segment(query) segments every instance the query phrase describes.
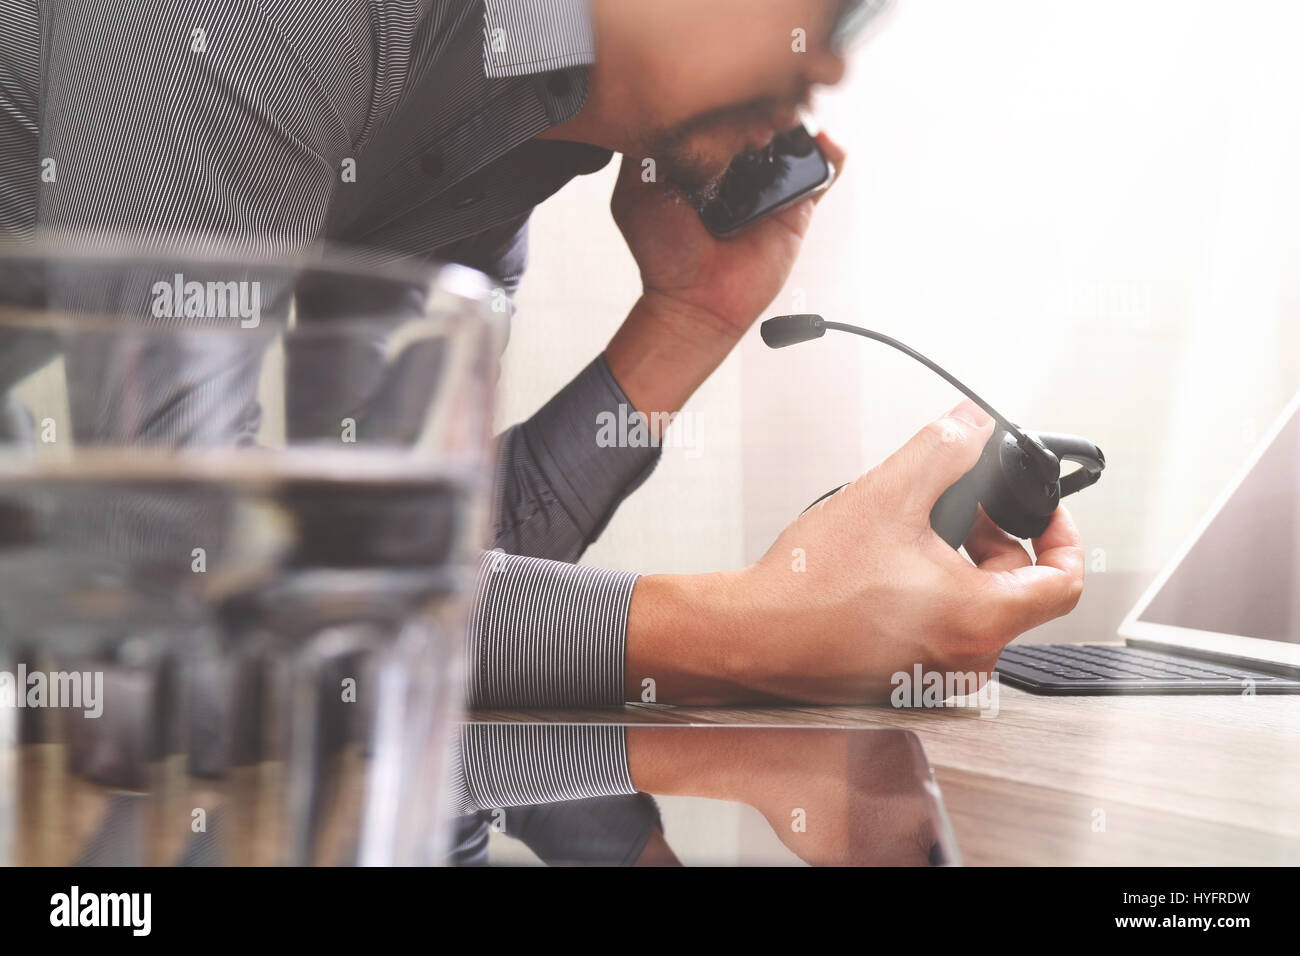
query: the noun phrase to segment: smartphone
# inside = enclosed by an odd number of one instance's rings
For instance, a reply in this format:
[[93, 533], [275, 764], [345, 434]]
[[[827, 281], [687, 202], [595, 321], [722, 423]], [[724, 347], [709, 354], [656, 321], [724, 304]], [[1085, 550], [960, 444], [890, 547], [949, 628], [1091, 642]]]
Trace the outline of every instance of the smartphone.
[[700, 217], [710, 233], [719, 238], [731, 236], [756, 221], [815, 191], [828, 183], [832, 174], [831, 167], [813, 137], [802, 124], [792, 129], [777, 134], [766, 148], [736, 156], [720, 183], [718, 196], [699, 209]]

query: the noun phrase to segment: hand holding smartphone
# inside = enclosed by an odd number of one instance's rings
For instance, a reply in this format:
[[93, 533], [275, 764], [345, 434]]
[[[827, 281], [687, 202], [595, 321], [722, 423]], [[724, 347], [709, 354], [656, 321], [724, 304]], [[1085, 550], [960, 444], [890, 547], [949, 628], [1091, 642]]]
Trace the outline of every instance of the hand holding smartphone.
[[719, 238], [729, 237], [755, 222], [814, 192], [828, 183], [832, 175], [831, 166], [813, 137], [802, 124], [793, 129], [777, 134], [765, 149], [754, 152], [746, 152], [734, 158], [721, 183], [718, 196], [699, 210], [700, 217], [711, 234]]

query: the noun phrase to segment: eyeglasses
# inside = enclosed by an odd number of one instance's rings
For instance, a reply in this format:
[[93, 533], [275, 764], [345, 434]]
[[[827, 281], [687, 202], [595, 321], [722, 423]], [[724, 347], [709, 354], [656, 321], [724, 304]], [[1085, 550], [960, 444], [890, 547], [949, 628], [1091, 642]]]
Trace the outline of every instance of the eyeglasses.
[[837, 50], [847, 49], [855, 39], [859, 38], [867, 26], [890, 4], [893, 0], [841, 0], [841, 8], [832, 33], [832, 47]]

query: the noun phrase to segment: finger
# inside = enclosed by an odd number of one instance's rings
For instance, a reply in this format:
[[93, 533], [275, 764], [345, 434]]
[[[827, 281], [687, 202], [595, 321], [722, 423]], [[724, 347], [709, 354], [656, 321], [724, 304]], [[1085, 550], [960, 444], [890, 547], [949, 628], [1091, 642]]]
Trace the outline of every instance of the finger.
[[829, 188], [835, 184], [842, 175], [847, 156], [846, 151], [824, 131], [820, 131], [814, 138], [831, 168], [831, 177], [824, 187], [818, 190], [813, 197], [815, 201], [819, 201]]
[[801, 237], [805, 236], [810, 226], [815, 208], [830, 187], [838, 180], [846, 155], [843, 149], [823, 132], [814, 137], [828, 162], [831, 172], [827, 182], [802, 199], [789, 205], [775, 214], [772, 219], [791, 230], [795, 235]]
[[1064, 505], [1058, 505], [1046, 530], [1033, 541], [1037, 563], [1042, 564], [1046, 559], [1050, 563], [1052, 554], [1059, 549], [1076, 550], [1082, 555], [1082, 540], [1069, 511]]
[[1020, 541], [997, 526], [980, 507], [973, 530], [964, 543], [967, 553], [976, 566], [985, 571], [1009, 571], [1032, 564], [1032, 560]]
[[781, 211], [777, 216], [799, 236], [805, 235], [811, 222], [813, 210], [827, 192], [840, 178], [846, 158], [845, 150], [823, 131], [818, 133], [814, 138], [826, 159], [830, 169], [830, 176], [827, 181], [804, 199]]
[[930, 511], [943, 492], [974, 467], [995, 426], [993, 420], [971, 401], [966, 400], [955, 407], [945, 416], [927, 425], [879, 467], [879, 477], [900, 500], [905, 517], [928, 519]]
[[790, 205], [776, 213], [770, 220], [780, 222], [797, 236], [801, 237], [805, 236], [811, 224], [814, 211], [821, 194], [826, 190], [824, 188]]
[[1046, 532], [1034, 541], [1037, 563], [1015, 569], [1000, 577], [1003, 598], [1007, 613], [1006, 624], [1009, 631], [1019, 634], [1068, 613], [1077, 605], [1084, 585], [1084, 553], [1080, 538], [1067, 509], [1059, 505]]

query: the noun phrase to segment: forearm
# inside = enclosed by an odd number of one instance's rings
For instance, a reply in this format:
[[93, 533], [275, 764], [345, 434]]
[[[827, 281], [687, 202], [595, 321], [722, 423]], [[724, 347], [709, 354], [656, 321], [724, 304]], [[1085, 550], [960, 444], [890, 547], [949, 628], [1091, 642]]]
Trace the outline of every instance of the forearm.
[[657, 727], [627, 727], [627, 764], [631, 784], [640, 792], [668, 796], [693, 796], [747, 803], [751, 803], [756, 793], [791, 773], [790, 768], [802, 767], [815, 741], [807, 729], [778, 730], [768, 729], [758, 732], [752, 727]]
[[[717, 602], [725, 575], [655, 579], [643, 589], [640, 610], [628, 615], [633, 575], [495, 559], [486, 565], [471, 626], [470, 699], [478, 704], [609, 705], [626, 690], [627, 699], [643, 700], [647, 676], [657, 684], [655, 699], [682, 702], [726, 702], [753, 698], [729, 683], [711, 656], [723, 650], [707, 633], [690, 642], [680, 628], [697, 625], [709, 602]], [[508, 553], [574, 561], [604, 526], [618, 503], [647, 477], [657, 461], [659, 441], [649, 448], [612, 446], [599, 439], [601, 416], [618, 413], [620, 403], [646, 415], [676, 411], [733, 347], [738, 334], [649, 294], [640, 299], [606, 352], [528, 421], [502, 436], [496, 496], [496, 545]], [[638, 641], [623, 667], [625, 632], [633, 621], [639, 622]]]
[[[516, 807], [534, 807], [602, 797], [628, 796], [637, 793], [739, 799], [753, 788], [756, 770], [780, 770], [766, 765], [774, 757], [791, 757], [791, 745], [806, 747], [806, 739], [782, 744], [771, 731], [756, 735], [751, 728], [626, 727], [614, 724], [555, 724], [469, 723], [459, 728], [453, 739], [450, 785], [453, 808], [460, 813]], [[506, 830], [520, 836], [530, 820], [525, 813], [512, 820], [507, 812]], [[653, 803], [646, 802], [646, 821], [658, 822]]]
[[640, 298], [606, 348], [605, 357], [611, 371], [636, 410], [646, 415], [661, 413], [675, 414], [736, 346], [743, 331], [716, 319], [706, 311], [682, 305], [649, 291]]
[[603, 354], [525, 422], [500, 436], [495, 544], [510, 553], [574, 562], [602, 530], [619, 504], [648, 477], [658, 461], [661, 435], [655, 433], [648, 445], [609, 443], [602, 427], [604, 420], [620, 421], [631, 411], [643, 414], [653, 429], [661, 424], [657, 416], [675, 414], [733, 348], [740, 334], [713, 318], [649, 292], [637, 302]]
[[[727, 734], [729, 728], [709, 728], [707, 733], [699, 733], [700, 728], [658, 726], [654, 727], [627, 727], [626, 732], [626, 751], [630, 782], [637, 791], [668, 796], [694, 796], [724, 799], [734, 790], [735, 767], [728, 755], [725, 739], [718, 734]], [[739, 745], [743, 740], [732, 740]]]
[[647, 575], [636, 580], [629, 606], [627, 630], [626, 694], [628, 699], [679, 704], [717, 705], [778, 699], [754, 690], [750, 681], [755, 661], [750, 660], [746, 633], [760, 623], [749, 619], [754, 612], [738, 598], [743, 570], [689, 575]]
[[743, 570], [691, 575], [638, 575], [491, 552], [484, 557], [469, 623], [467, 654], [467, 698], [471, 706], [614, 706], [625, 700], [687, 704], [727, 704], [781, 699], [756, 689], [764, 686], [753, 637], [766, 614], [740, 598]]

